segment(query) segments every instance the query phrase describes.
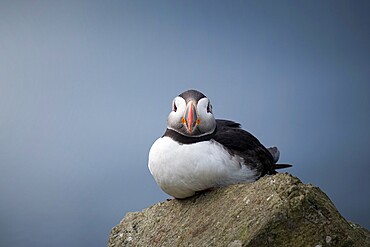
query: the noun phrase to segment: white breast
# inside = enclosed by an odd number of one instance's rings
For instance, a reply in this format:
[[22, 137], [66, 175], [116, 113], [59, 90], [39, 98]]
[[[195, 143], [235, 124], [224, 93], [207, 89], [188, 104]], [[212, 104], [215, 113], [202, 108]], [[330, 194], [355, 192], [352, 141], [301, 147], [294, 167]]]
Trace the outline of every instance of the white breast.
[[180, 144], [168, 137], [161, 137], [152, 146], [149, 153], [149, 159], [148, 166], [151, 173], [164, 192], [177, 198], [184, 198], [194, 195], [195, 192], [214, 187], [224, 186], [237, 183], [246, 182], [251, 182], [256, 180], [256, 172], [249, 169], [243, 164], [244, 160], [237, 156], [230, 155], [222, 145], [213, 140], [190, 144]]

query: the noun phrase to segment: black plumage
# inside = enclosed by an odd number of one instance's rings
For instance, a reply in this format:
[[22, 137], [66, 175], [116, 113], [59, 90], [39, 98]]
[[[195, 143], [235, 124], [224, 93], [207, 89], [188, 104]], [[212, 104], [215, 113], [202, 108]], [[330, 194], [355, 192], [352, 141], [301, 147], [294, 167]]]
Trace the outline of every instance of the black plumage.
[[216, 120], [217, 126], [217, 130], [214, 135], [213, 139], [224, 146], [232, 155], [238, 155], [244, 159], [244, 163], [253, 169], [257, 169], [261, 176], [268, 174], [272, 174], [276, 173], [273, 167], [274, 161], [273, 157], [269, 151], [260, 143], [258, 139], [248, 132], [240, 128], [240, 124], [232, 121], [226, 120]]
[[185, 99], [186, 103], [190, 101], [191, 100], [199, 101], [201, 99], [207, 97], [204, 94], [196, 90], [188, 90], [184, 92], [179, 95], [181, 97], [184, 99]]

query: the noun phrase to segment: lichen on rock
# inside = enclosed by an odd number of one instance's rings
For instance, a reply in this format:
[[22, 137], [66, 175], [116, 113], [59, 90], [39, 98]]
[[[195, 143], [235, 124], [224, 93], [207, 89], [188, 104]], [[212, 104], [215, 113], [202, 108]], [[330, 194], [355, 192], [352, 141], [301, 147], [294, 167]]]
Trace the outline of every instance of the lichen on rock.
[[266, 176], [253, 183], [234, 185], [199, 194], [193, 197], [181, 200], [174, 199], [169, 201], [158, 203], [140, 212], [127, 213], [123, 220], [111, 231], [108, 243], [108, 247], [129, 246], [227, 246], [231, 247], [248, 246], [370, 246], [370, 232], [358, 225], [348, 222], [342, 217], [328, 197], [318, 188], [308, 184], [304, 184], [297, 178], [285, 173], [280, 173], [272, 176]]

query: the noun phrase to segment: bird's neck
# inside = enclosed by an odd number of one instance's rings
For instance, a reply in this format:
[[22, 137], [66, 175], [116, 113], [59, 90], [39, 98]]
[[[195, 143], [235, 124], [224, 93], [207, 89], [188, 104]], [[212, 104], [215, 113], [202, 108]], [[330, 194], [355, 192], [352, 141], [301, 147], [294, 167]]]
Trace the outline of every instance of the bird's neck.
[[182, 144], [190, 144], [204, 141], [208, 141], [212, 139], [215, 134], [217, 130], [217, 127], [212, 133], [201, 136], [186, 136], [174, 130], [167, 128], [163, 136], [161, 137], [169, 137], [175, 141]]

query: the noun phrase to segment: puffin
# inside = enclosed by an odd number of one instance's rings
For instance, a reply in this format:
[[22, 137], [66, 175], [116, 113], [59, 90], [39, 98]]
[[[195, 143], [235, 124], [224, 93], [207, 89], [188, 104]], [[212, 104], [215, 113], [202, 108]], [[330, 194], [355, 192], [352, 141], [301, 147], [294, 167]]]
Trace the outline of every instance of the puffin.
[[254, 182], [263, 176], [275, 174], [277, 169], [290, 167], [290, 164], [277, 164], [280, 154], [277, 147], [267, 148], [261, 144], [259, 140], [250, 133], [243, 129], [239, 123], [229, 120], [215, 119], [210, 100], [202, 92], [192, 89], [184, 92], [174, 98], [172, 102], [172, 110], [167, 117], [167, 127], [164, 134], [154, 142], [149, 151], [148, 167], [155, 181], [164, 192], [178, 199], [183, 199], [194, 195], [199, 192], [234, 184]]

